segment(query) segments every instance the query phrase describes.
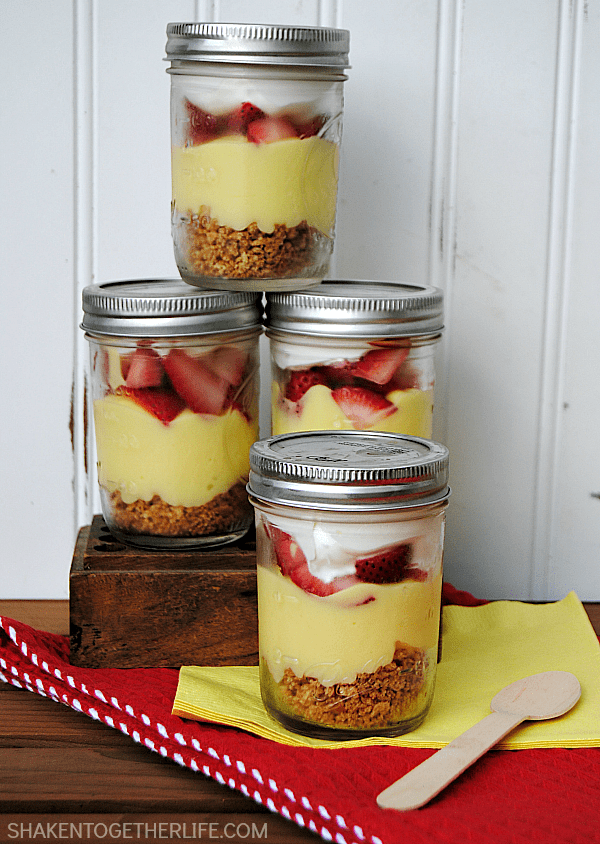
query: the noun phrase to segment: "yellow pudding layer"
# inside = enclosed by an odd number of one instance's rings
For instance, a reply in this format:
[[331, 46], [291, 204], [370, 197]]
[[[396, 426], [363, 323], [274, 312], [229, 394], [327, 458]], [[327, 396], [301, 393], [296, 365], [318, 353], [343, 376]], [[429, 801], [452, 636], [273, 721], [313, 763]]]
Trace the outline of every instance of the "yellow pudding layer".
[[[278, 384], [273, 381], [272, 390], [272, 435], [294, 432], [320, 430], [339, 430], [354, 429], [354, 423], [349, 420], [332, 397], [330, 389], [324, 385], [315, 385], [306, 392], [297, 405], [282, 398]], [[386, 395], [387, 399], [396, 405], [397, 410], [374, 425], [370, 429], [407, 435], [431, 438], [433, 413], [433, 390], [412, 389], [393, 391]]]
[[197, 414], [186, 408], [169, 425], [165, 425], [127, 396], [111, 394], [94, 402], [94, 414], [98, 462], [99, 484], [110, 492], [118, 489], [127, 504], [139, 499], [150, 501], [155, 494], [172, 506], [201, 506], [226, 491], [237, 481], [247, 476], [249, 468], [249, 448], [258, 437], [258, 426], [249, 422], [239, 411], [231, 408], [220, 416]]
[[203, 208], [220, 224], [241, 231], [254, 221], [262, 232], [273, 233], [276, 223], [292, 227], [303, 221], [327, 235], [332, 235], [334, 227], [338, 176], [338, 147], [334, 143], [315, 136], [303, 139], [294, 138], [262, 144], [251, 143], [242, 135], [230, 135], [201, 145], [172, 148], [172, 182], [174, 203], [179, 212], [192, 215], [199, 214]]
[[[265, 660], [276, 682], [280, 682], [288, 666], [299, 678], [304, 675], [318, 679], [324, 685], [354, 681], [360, 672], [370, 673], [393, 659], [397, 641], [425, 650], [437, 647], [442, 574], [424, 582], [407, 581], [396, 584], [380, 585], [361, 583], [326, 597], [318, 597], [303, 591], [277, 569], [260, 565], [257, 568], [260, 657]], [[376, 599], [363, 604], [370, 596]]]

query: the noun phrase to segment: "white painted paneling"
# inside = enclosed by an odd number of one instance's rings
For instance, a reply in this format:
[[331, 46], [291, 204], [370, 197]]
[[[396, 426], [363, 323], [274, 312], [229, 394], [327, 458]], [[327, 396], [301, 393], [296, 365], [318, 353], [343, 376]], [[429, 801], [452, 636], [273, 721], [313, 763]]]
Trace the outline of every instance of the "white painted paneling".
[[[79, 329], [81, 288], [92, 281], [175, 273], [170, 233], [169, 81], [163, 56], [167, 21], [200, 19], [342, 26], [351, 30], [351, 65], [347, 81], [335, 263], [337, 276], [435, 283], [446, 290], [447, 330], [439, 353], [435, 436], [450, 445], [453, 494], [448, 518], [446, 572], [452, 583], [490, 598], [554, 598], [574, 587], [583, 598], [600, 600], [600, 577], [596, 563], [600, 546], [600, 447], [593, 436], [600, 416], [598, 242], [600, 59], [598, 37], [600, 0], [506, 0], [375, 0], [370, 5], [358, 0], [135, 0], [5, 1], [0, 10], [5, 32], [26, 28], [37, 72], [20, 74], [22, 42], [10, 38], [3, 53], [3, 102], [12, 128], [1, 136], [5, 274], [2, 320], [3, 382], [9, 389], [1, 413], [5, 453], [2, 485], [5, 553], [1, 567], [2, 597], [64, 597], [76, 529], [99, 510], [91, 444], [86, 453], [83, 414], [87, 346]], [[69, 413], [72, 371], [74, 376], [74, 458], [70, 452]]]
[[170, 208], [171, 196], [170, 163], [169, 84], [168, 64], [164, 59], [166, 21], [183, 14], [184, 20], [193, 15], [193, 2], [130, 0], [126, 3], [110, 3], [111, 14], [101, 14], [107, 3], [99, 3], [97, 18], [96, 104], [97, 242], [97, 276], [100, 281], [114, 278], [161, 277], [177, 275], [170, 235]]
[[447, 576], [458, 584], [493, 597], [529, 595], [542, 355], [552, 163], [557, 6], [544, 0], [523, 4], [516, 0], [504, 3], [466, 3], [464, 9], [459, 74], [455, 257], [455, 269], [449, 306], [450, 322], [447, 444], [451, 450], [453, 497], [448, 519]]
[[560, 316], [563, 335], [563, 355], [561, 359], [560, 390], [557, 400], [557, 429], [552, 506], [548, 520], [549, 548], [547, 558], [542, 560], [540, 592], [555, 596], [573, 588], [584, 598], [598, 600], [600, 593], [600, 241], [598, 235], [600, 192], [600, 170], [598, 159], [600, 132], [600, 40], [600, 6], [597, 2], [586, 4], [574, 4], [572, 68], [575, 95], [571, 104], [568, 171], [570, 178], [565, 186], [568, 232], [564, 262], [565, 284], [565, 306]]
[[73, 222], [72, 5], [68, 0], [53, 1], [51, 16], [44, 0], [4, 3], [0, 9], [1, 28], [7, 35], [1, 54], [2, 100], [1, 180], [2, 220], [0, 231], [2, 262], [2, 296], [0, 308], [1, 368], [2, 399], [0, 408], [2, 548], [0, 559], [0, 593], [4, 597], [64, 597], [73, 546], [72, 464], [69, 426], [74, 333], [73, 286]]
[[428, 279], [429, 229], [436, 65], [437, 3], [416, 3], [406, 0], [379, 0], [371, 7], [377, 14], [368, 14], [361, 2], [344, 2], [341, 24], [351, 32], [350, 60], [352, 65], [346, 85], [337, 228], [337, 271], [340, 276], [379, 279], [397, 279], [404, 282], [426, 283]]

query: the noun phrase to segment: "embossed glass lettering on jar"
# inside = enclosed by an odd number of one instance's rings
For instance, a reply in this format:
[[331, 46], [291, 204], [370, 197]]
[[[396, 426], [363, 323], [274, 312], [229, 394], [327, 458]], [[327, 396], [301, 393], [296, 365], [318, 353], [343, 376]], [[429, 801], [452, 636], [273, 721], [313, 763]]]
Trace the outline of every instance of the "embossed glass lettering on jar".
[[248, 489], [256, 513], [260, 673], [261, 695], [268, 712], [288, 729], [314, 737], [344, 739], [379, 735], [396, 736], [414, 729], [425, 719], [433, 697], [437, 664], [445, 516], [449, 493], [447, 448], [425, 439], [382, 432], [322, 431], [280, 435], [256, 442], [251, 449], [251, 468]]

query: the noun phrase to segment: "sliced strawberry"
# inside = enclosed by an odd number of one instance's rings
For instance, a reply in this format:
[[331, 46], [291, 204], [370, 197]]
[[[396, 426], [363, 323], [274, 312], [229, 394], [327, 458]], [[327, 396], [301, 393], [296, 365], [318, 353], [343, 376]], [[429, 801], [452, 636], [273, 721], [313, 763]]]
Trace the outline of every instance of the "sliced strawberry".
[[[161, 385], [164, 375], [164, 371], [160, 355], [153, 349], [145, 347], [140, 347], [135, 350], [128, 363], [126, 379], [126, 386], [135, 389], [153, 387], [157, 387]], [[123, 360], [120, 367], [123, 369]]]
[[290, 121], [282, 117], [264, 117], [253, 121], [248, 125], [247, 132], [248, 140], [254, 143], [268, 143], [285, 139], [298, 137], [296, 129]]
[[194, 145], [203, 143], [219, 137], [223, 130], [223, 120], [203, 110], [186, 99], [185, 103], [189, 121], [189, 126], [188, 135], [189, 139]]
[[419, 569], [410, 567], [413, 554], [413, 548], [411, 543], [401, 543], [366, 558], [356, 560], [356, 575], [360, 581], [376, 584], [396, 583], [406, 579], [421, 581], [426, 578], [426, 573]]
[[408, 359], [394, 374], [388, 383], [383, 386], [386, 394], [394, 390], [405, 390], [413, 388], [419, 388], [420, 384], [420, 378], [418, 370], [412, 366]]
[[247, 353], [236, 346], [224, 345], [215, 348], [207, 355], [203, 359], [207, 366], [216, 374], [220, 377], [226, 380], [229, 385], [237, 385], [241, 384], [248, 357]]
[[326, 115], [318, 115], [308, 120], [304, 121], [293, 120], [298, 137], [303, 138], [311, 137], [317, 135], [326, 123], [327, 119]]
[[343, 386], [332, 391], [332, 396], [348, 420], [360, 427], [372, 426], [395, 411], [395, 405], [383, 396], [361, 386]]
[[289, 577], [297, 586], [305, 591], [320, 597], [324, 597], [335, 593], [356, 583], [358, 579], [353, 575], [336, 578], [328, 584], [310, 572], [306, 558], [299, 545], [291, 535], [272, 525], [266, 525], [267, 533], [271, 540], [277, 561], [283, 575]]
[[354, 372], [356, 376], [379, 385], [387, 384], [406, 359], [410, 351], [408, 347], [395, 347], [393, 348], [376, 348], [369, 351], [356, 362]]
[[292, 370], [290, 374], [286, 389], [285, 396], [288, 400], [295, 402], [299, 401], [310, 388], [316, 385], [325, 384], [326, 382], [324, 375], [316, 369], [310, 369], [306, 370]]
[[327, 385], [333, 389], [343, 386], [356, 384], [355, 368], [356, 362], [344, 360], [343, 361], [325, 365], [318, 367], [318, 370], [324, 378]]
[[132, 398], [135, 402], [162, 422], [167, 425], [180, 414], [185, 407], [185, 403], [176, 393], [169, 389], [157, 387], [141, 388], [131, 388], [124, 386], [119, 386], [116, 391], [116, 395], [124, 395]]
[[267, 523], [265, 527], [267, 534], [271, 540], [278, 564], [283, 575], [288, 577], [298, 567], [307, 567], [307, 560], [299, 545], [292, 536], [275, 526]]
[[246, 134], [249, 125], [252, 121], [263, 118], [265, 115], [262, 110], [250, 102], [244, 102], [226, 116], [227, 128], [229, 131], [242, 134]]
[[327, 583], [318, 578], [311, 573], [307, 565], [305, 566], [298, 566], [290, 575], [291, 580], [300, 588], [304, 591], [322, 597], [328, 596], [347, 588], [357, 583], [357, 578], [353, 575], [338, 577]]
[[170, 350], [164, 361], [165, 370], [170, 379], [174, 389], [193, 412], [219, 415], [224, 408], [229, 386], [227, 381], [215, 373], [199, 358], [189, 356], [184, 350], [175, 348]]
[[130, 352], [120, 355], [120, 367], [122, 376], [125, 381], [128, 375], [134, 353], [135, 352]]

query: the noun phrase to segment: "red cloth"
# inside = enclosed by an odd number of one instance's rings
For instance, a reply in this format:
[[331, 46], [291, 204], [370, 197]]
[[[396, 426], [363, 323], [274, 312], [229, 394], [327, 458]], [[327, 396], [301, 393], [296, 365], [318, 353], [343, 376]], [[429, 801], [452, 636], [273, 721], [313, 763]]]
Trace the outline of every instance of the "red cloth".
[[[527, 844], [589, 844], [600, 841], [600, 749], [551, 749], [489, 752], [427, 806], [405, 813], [379, 809], [374, 799], [380, 791], [431, 754], [433, 750], [381, 747], [329, 750], [283, 746], [232, 728], [189, 721], [170, 715], [179, 672], [175, 669], [82, 669], [70, 665], [68, 638], [36, 630], [6, 617], [0, 618], [0, 679], [51, 698], [119, 730], [147, 748], [241, 792], [284, 817], [319, 834], [323, 839], [341, 844]], [[472, 604], [483, 603], [450, 587], [445, 590], [446, 602]]]

